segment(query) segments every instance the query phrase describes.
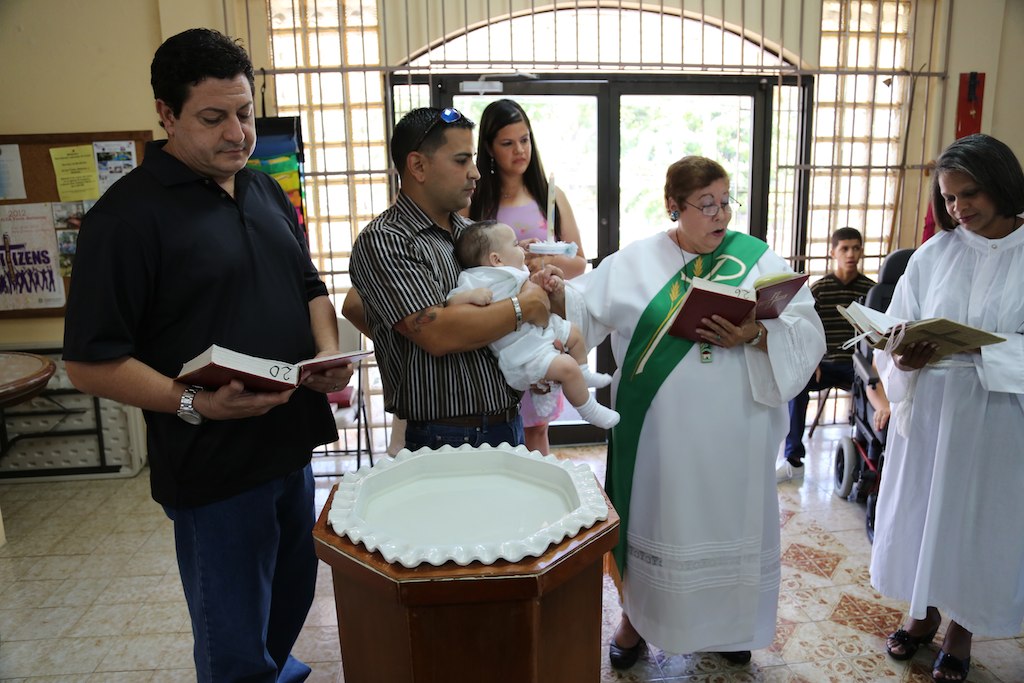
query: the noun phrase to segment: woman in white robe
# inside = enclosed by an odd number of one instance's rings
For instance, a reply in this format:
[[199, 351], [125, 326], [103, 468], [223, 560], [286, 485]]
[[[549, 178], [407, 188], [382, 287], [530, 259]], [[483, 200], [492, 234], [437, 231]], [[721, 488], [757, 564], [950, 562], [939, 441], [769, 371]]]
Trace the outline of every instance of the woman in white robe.
[[[687, 157], [668, 168], [665, 205], [678, 227], [630, 245], [605, 259], [596, 270], [571, 283], [581, 297], [567, 296], [567, 317], [581, 327], [591, 347], [609, 334], [617, 368], [612, 385], [614, 407], [627, 410], [611, 437], [608, 489], [622, 520], [619, 561], [625, 560], [623, 620], [609, 649], [614, 668], [632, 667], [647, 641], [669, 652], [717, 651], [739, 664], [750, 660], [750, 650], [768, 646], [774, 638], [780, 575], [779, 511], [773, 465], [787, 428], [787, 402], [804, 387], [825, 351], [824, 333], [808, 288], [804, 285], [778, 319], [754, 321], [753, 312], [738, 326], [716, 317], [704, 326], [705, 348], [695, 344], [670, 368], [660, 385], [629, 396], [629, 376], [649, 376], [655, 363], [651, 350], [681, 342], [664, 334], [664, 322], [652, 336], [641, 321], [647, 305], [669, 290], [676, 302], [680, 293], [672, 281], [688, 282], [682, 270], [703, 263], [693, 274], [750, 288], [758, 276], [792, 270], [760, 240], [725, 230], [731, 218], [728, 176], [718, 163], [699, 157]], [[634, 429], [635, 470], [616, 486], [612, 485], [630, 426]], [[759, 248], [742, 263], [726, 245], [731, 238]], [[642, 348], [652, 360], [631, 370], [628, 348]]]
[[926, 366], [934, 350], [921, 343], [901, 356], [876, 354], [879, 371], [893, 407], [878, 504], [871, 567], [872, 585], [885, 595], [910, 602], [909, 619], [887, 642], [887, 650], [896, 659], [909, 659], [920, 646], [932, 640], [944, 613], [951, 620], [933, 671], [934, 680], [963, 680], [967, 677], [972, 633], [998, 637], [1017, 636], [1024, 620], [1024, 431], [1024, 234], [1024, 173], [1009, 147], [987, 135], [972, 135], [955, 142], [938, 159], [933, 184], [934, 215], [942, 230], [915, 252], [895, 290], [888, 313], [909, 320], [944, 317], [992, 332], [1006, 341], [946, 357]]

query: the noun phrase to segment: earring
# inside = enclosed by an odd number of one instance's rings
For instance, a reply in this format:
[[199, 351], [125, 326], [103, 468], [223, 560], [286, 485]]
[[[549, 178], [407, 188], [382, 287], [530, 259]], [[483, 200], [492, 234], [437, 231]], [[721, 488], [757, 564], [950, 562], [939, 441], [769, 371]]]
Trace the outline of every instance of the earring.
[[490, 163], [490, 173], [491, 175], [495, 174], [495, 167], [496, 167], [494, 158], [492, 157], [491, 156]]
[[678, 220], [680, 215], [680, 213], [678, 209], [674, 209], [670, 211], [669, 216], [670, 220], [674, 222]]

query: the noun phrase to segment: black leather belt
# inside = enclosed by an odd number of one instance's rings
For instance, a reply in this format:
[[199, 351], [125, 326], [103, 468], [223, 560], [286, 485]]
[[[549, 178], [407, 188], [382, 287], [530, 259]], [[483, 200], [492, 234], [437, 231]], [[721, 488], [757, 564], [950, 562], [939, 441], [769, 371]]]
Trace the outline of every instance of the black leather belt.
[[433, 419], [425, 422], [432, 424], [465, 428], [485, 428], [489, 425], [501, 424], [515, 420], [519, 413], [519, 407], [516, 405], [505, 410], [491, 414], [458, 416]]

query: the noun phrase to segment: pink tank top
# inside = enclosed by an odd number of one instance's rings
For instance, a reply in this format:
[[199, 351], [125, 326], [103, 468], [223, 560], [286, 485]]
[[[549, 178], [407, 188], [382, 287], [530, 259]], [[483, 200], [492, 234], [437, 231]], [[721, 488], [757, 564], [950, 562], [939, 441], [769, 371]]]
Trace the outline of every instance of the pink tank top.
[[546, 216], [542, 214], [538, 205], [534, 201], [523, 205], [499, 207], [495, 219], [510, 226], [514, 231], [519, 241], [532, 238], [542, 241], [547, 241], [547, 223]]

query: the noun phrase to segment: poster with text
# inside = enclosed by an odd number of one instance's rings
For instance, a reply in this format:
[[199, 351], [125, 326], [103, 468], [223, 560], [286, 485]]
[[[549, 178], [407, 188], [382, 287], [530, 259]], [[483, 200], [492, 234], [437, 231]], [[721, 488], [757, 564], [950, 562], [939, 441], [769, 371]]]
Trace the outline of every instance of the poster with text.
[[63, 280], [60, 275], [58, 250], [51, 206], [47, 203], [0, 205], [0, 310], [19, 310], [39, 308], [58, 308], [66, 304]]
[[0, 144], [0, 200], [15, 200], [27, 198], [19, 146], [15, 144]]
[[135, 143], [131, 141], [101, 141], [93, 143], [100, 193], [104, 193], [108, 188], [134, 168], [136, 164], [135, 151]]

